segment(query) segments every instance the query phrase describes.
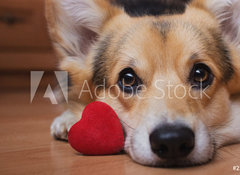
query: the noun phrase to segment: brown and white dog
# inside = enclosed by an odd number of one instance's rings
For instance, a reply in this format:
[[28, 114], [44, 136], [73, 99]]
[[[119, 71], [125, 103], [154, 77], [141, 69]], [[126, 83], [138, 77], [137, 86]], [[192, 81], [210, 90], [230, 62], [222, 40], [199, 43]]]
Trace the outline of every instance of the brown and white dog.
[[80, 119], [83, 108], [89, 103], [96, 100], [102, 101], [110, 105], [117, 113], [121, 121], [126, 134], [125, 143], [125, 150], [133, 160], [144, 165], [159, 166], [190, 166], [205, 163], [212, 159], [217, 149], [223, 145], [240, 142], [240, 101], [238, 97], [240, 90], [240, 0], [234, 0], [121, 0], [46, 0], [46, 13], [50, 34], [55, 48], [59, 56], [61, 69], [69, 72], [72, 82], [70, 91], [68, 109], [62, 115], [55, 119], [51, 127], [51, 134], [59, 139], [66, 139], [69, 128]]

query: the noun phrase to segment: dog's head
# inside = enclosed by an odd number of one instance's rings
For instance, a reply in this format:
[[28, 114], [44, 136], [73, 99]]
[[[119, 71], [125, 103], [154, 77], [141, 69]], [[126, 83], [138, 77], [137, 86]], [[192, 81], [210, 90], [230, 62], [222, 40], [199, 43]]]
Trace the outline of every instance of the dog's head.
[[147, 165], [171, 166], [175, 165], [184, 166], [204, 163], [212, 158], [217, 147], [233, 141], [222, 129], [228, 130], [232, 117], [232, 111], [230, 95], [239, 91], [239, 64], [237, 60], [238, 54], [237, 47], [240, 41], [239, 18], [240, 3], [235, 0], [200, 0], [186, 1], [161, 0], [151, 1], [135, 0], [121, 1], [93, 0], [47, 0], [47, 15], [49, 30], [60, 59], [60, 67], [70, 73], [73, 84], [71, 88], [72, 108], [76, 115], [80, 115], [81, 107], [77, 104], [84, 105], [95, 100], [101, 100], [113, 107], [121, 120], [126, 133], [125, 149], [135, 161]]

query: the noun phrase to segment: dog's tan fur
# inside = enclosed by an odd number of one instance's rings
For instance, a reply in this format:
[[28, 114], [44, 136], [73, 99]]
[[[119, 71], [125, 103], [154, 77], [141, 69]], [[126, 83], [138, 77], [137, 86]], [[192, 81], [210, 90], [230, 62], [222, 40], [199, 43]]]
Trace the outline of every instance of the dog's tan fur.
[[[240, 104], [238, 98], [232, 96], [240, 92], [240, 66], [239, 41], [232, 41], [228, 34], [223, 32], [218, 18], [208, 0], [195, 0], [189, 4], [184, 14], [164, 15], [158, 17], [154, 16], [130, 17], [121, 8], [111, 5], [107, 0], [92, 0], [88, 2], [83, 0], [46, 0], [46, 8], [49, 31], [60, 60], [60, 68], [69, 72], [73, 83], [70, 93], [70, 101], [68, 107], [71, 112], [66, 113], [52, 125], [52, 134], [60, 138], [66, 138], [67, 129], [81, 117], [81, 112], [86, 104], [96, 100], [104, 101], [114, 108], [123, 124], [127, 133], [125, 149], [135, 161], [149, 165], [160, 165], [164, 162], [150, 153], [139, 154], [134, 146], [133, 139], [139, 144], [141, 135], [134, 134], [134, 130], [141, 132], [149, 133], [161, 122], [167, 121], [172, 122], [180, 120], [186, 123], [196, 132], [208, 132], [206, 140], [202, 146], [208, 148], [195, 150], [196, 154], [204, 154], [200, 156], [193, 154], [189, 156], [189, 164], [196, 164], [205, 162], [212, 158], [215, 148], [227, 144], [240, 141], [240, 128], [235, 124], [240, 122]], [[197, 62], [205, 63], [210, 67], [215, 77], [212, 86], [205, 91], [210, 98], [204, 97], [197, 100], [192, 98], [188, 95], [180, 99], [175, 97], [171, 98], [166, 97], [160, 100], [152, 97], [162, 95], [154, 83], [159, 79], [166, 81], [170, 81], [176, 86], [180, 84], [189, 90], [190, 86], [187, 80], [192, 67]], [[110, 86], [115, 85], [118, 80], [119, 72], [126, 67], [132, 67], [136, 73], [142, 80], [147, 89], [140, 94], [141, 98], [134, 96], [127, 99], [123, 98], [122, 94], [116, 99], [111, 98], [119, 93], [117, 86], [110, 89]], [[98, 54], [104, 54], [103, 64], [106, 70], [103, 74], [107, 81], [106, 90], [98, 90], [97, 95], [102, 96], [107, 94], [103, 100], [95, 96], [94, 90], [98, 84], [94, 78], [94, 63], [96, 58], [102, 59]], [[228, 48], [231, 59], [231, 65], [226, 65], [226, 60], [221, 59], [222, 55], [219, 44]], [[83, 35], [86, 29], [93, 35], [90, 42], [85, 45]], [[85, 4], [82, 14], [77, 17], [77, 10], [74, 6]], [[91, 93], [83, 93], [79, 99], [79, 91], [88, 88], [84, 82], [88, 82]], [[165, 92], [169, 91], [163, 82], [160, 86]], [[191, 91], [191, 96], [200, 97], [196, 91]], [[180, 88], [177, 92], [178, 96], [185, 95]], [[231, 73], [228, 68], [232, 68], [233, 75], [227, 75]], [[201, 147], [200, 140], [196, 147]], [[65, 126], [66, 120], [71, 121]], [[66, 129], [60, 129], [56, 126], [60, 126]], [[221, 41], [213, 36], [220, 37]], [[87, 14], [88, 7], [91, 11]], [[199, 136], [199, 140], [205, 139]], [[174, 93], [171, 89], [170, 94]]]

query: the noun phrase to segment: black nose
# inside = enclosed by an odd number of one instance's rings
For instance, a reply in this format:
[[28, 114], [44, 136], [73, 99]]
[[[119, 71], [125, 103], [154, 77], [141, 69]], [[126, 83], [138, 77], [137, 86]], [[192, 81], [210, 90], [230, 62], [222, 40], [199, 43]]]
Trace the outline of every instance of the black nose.
[[150, 136], [150, 142], [152, 151], [156, 154], [161, 158], [166, 159], [170, 159], [183, 158], [185, 157], [193, 150], [195, 142], [194, 141], [194, 135], [193, 131], [189, 128], [181, 125], [163, 125], [152, 132]]

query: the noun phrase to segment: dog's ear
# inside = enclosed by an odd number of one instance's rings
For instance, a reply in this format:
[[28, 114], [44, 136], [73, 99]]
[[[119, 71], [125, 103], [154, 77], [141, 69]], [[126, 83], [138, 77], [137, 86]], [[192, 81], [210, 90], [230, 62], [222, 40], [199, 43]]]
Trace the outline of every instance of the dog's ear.
[[231, 81], [228, 82], [228, 89], [231, 95], [232, 94], [240, 93], [240, 1], [238, 0], [208, 0], [207, 4], [209, 8], [216, 16], [221, 26], [222, 34], [227, 40], [228, 41], [232, 44], [233, 48], [231, 55], [232, 59], [232, 64], [234, 72], [233, 76]]
[[240, 48], [240, 1], [238, 0], [209, 0], [208, 2], [208, 6], [213, 13], [215, 14], [221, 25], [222, 30], [224, 35], [232, 42]]
[[49, 32], [53, 42], [54, 46], [58, 53], [60, 58], [60, 67], [65, 70], [68, 70], [68, 67], [71, 67], [71, 71], [77, 65], [79, 70], [84, 66], [88, 52], [98, 38], [105, 23], [109, 20], [114, 16], [121, 12], [119, 8], [112, 6], [108, 0], [46, 0], [46, 16], [48, 24]]
[[240, 1], [238, 0], [193, 0], [193, 4], [198, 5], [196, 6], [201, 6], [212, 12], [219, 22], [221, 26], [222, 32], [224, 37], [225, 37], [232, 43], [239, 48], [240, 48]]
[[233, 94], [240, 93], [240, 1], [238, 0], [193, 0], [191, 5], [193, 5], [208, 11], [214, 15], [219, 23], [221, 30], [221, 35], [226, 39], [224, 39], [228, 44], [228, 50], [230, 50], [230, 53], [231, 63], [228, 63], [232, 69], [233, 74], [230, 81], [228, 81], [227, 86], [230, 93], [231, 94]]

